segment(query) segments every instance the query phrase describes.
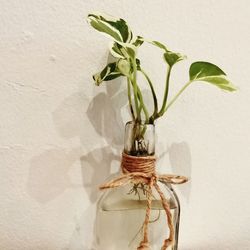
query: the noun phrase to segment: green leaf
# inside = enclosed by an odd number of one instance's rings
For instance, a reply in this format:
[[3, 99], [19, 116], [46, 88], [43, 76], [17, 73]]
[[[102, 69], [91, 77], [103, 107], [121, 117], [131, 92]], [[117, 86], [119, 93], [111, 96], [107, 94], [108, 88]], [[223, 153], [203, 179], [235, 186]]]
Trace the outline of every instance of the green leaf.
[[164, 50], [165, 51], [164, 55], [164, 59], [168, 64], [171, 67], [176, 63], [182, 60], [186, 59], [186, 56], [179, 54], [181, 53], [176, 53], [171, 51], [163, 44], [157, 41], [151, 41], [148, 43], [150, 43], [159, 48]]
[[223, 71], [217, 66], [211, 63], [207, 62], [203, 62], [199, 61], [201, 62], [196, 62], [191, 65], [189, 71], [190, 81], [202, 81], [210, 83], [220, 88], [221, 89], [229, 91], [233, 91], [237, 90], [235, 86], [229, 81], [224, 71]]
[[169, 51], [165, 45], [157, 41], [152, 41], [148, 42], [156, 46], [157, 47], [162, 49], [166, 51], [166, 52]]
[[219, 67], [211, 63], [207, 62], [197, 61], [199, 62], [194, 62], [190, 67], [189, 73], [190, 75], [190, 80], [194, 80], [209, 76], [219, 76], [223, 75], [226, 76], [226, 73], [222, 71]]
[[141, 46], [143, 44], [144, 40], [141, 36], [137, 36], [136, 39], [132, 44], [136, 46], [137, 47]]
[[93, 78], [95, 82], [95, 84], [99, 86], [103, 81], [109, 81], [119, 77], [122, 76], [121, 72], [119, 71], [117, 67], [117, 63], [115, 62], [111, 63], [109, 63], [102, 71], [93, 75]]
[[115, 42], [111, 43], [111, 44], [109, 48], [110, 52], [111, 53], [113, 57], [118, 58], [124, 58], [124, 56], [121, 50], [122, 48], [122, 46], [116, 42]]
[[124, 47], [126, 48], [126, 53], [127, 51], [128, 56], [125, 57], [129, 58], [127, 57], [135, 58], [136, 56], [137, 51], [135, 47], [130, 46], [126, 46], [128, 47]]
[[137, 70], [141, 71], [141, 68], [140, 61], [137, 57], [136, 60]]
[[118, 18], [114, 18], [114, 17], [102, 14], [96, 14], [92, 13], [94, 14], [89, 14], [87, 19], [90, 25], [97, 30], [101, 32], [106, 34], [115, 40], [118, 41], [126, 43], [131, 41], [133, 36], [132, 33], [125, 20]]
[[110, 53], [116, 58], [135, 58], [136, 56], [137, 51], [137, 47], [135, 45], [128, 43], [119, 42], [115, 42], [111, 44], [110, 49]]
[[135, 58], [137, 53], [137, 47], [134, 45], [129, 43], [117, 42], [116, 41], [117, 45], [118, 43], [117, 48], [119, 48], [120, 54], [123, 58], [127, 58], [127, 59], [131, 58]]
[[164, 57], [165, 61], [170, 65], [168, 66], [172, 66], [176, 63], [182, 60], [186, 59], [186, 56], [181, 55], [180, 53], [176, 53], [169, 51], [168, 51], [164, 53]]

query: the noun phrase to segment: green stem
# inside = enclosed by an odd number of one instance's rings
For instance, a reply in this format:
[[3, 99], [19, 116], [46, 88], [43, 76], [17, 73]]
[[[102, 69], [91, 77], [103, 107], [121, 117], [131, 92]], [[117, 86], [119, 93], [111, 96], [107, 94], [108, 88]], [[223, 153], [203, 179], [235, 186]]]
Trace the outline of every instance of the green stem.
[[175, 96], [168, 104], [165, 109], [164, 112], [166, 112], [178, 98], [183, 92], [192, 82], [193, 81], [190, 81], [186, 83]]
[[149, 77], [143, 69], [141, 69], [141, 73], [143, 74], [147, 81], [150, 87], [152, 94], [154, 102], [154, 110], [153, 115], [149, 118], [150, 120], [154, 118], [153, 117], [157, 114], [158, 110], [158, 103], [157, 99], [153, 85], [153, 84]]
[[166, 82], [164, 95], [163, 99], [163, 103], [161, 109], [157, 115], [157, 118], [163, 115], [164, 114], [167, 102], [168, 95], [169, 89], [169, 85], [170, 75], [172, 67], [170, 67], [172, 66], [168, 67], [167, 71]]
[[143, 97], [140, 89], [137, 85], [138, 98], [140, 102], [140, 104], [145, 115], [145, 123], [148, 123], [149, 119], [149, 114], [143, 100]]
[[128, 96], [129, 105], [131, 114], [133, 120], [135, 120], [135, 116], [132, 104], [131, 92], [130, 83], [129, 79], [127, 77], [127, 82]]
[[136, 80], [136, 76], [137, 68], [135, 60], [134, 59], [132, 64], [133, 70], [132, 78], [131, 76], [130, 79], [131, 82], [133, 87], [134, 97], [135, 106], [137, 115], [136, 119], [139, 121], [141, 120], [140, 112], [139, 108], [138, 99], [137, 100], [138, 96], [138, 88]]

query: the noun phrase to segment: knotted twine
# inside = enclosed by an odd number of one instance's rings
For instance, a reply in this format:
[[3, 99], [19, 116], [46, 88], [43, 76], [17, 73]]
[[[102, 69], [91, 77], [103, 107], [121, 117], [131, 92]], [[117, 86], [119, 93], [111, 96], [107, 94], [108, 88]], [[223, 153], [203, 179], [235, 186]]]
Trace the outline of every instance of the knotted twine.
[[162, 205], [166, 213], [167, 222], [169, 230], [169, 238], [165, 239], [161, 250], [165, 250], [174, 243], [174, 226], [172, 216], [170, 209], [170, 205], [160, 188], [157, 182], [159, 181], [170, 184], [181, 184], [186, 182], [189, 180], [183, 176], [166, 174], [160, 175], [155, 173], [155, 167], [156, 157], [154, 156], [138, 157], [129, 155], [123, 152], [121, 166], [123, 174], [119, 177], [104, 184], [100, 186], [100, 189], [105, 189], [119, 187], [124, 186], [130, 183], [136, 184], [141, 183], [148, 185], [147, 205], [145, 219], [143, 225], [143, 239], [137, 249], [138, 250], [149, 250], [150, 248], [148, 233], [148, 225], [150, 220], [150, 216], [152, 199], [152, 190], [154, 186], [159, 195], [161, 199]]

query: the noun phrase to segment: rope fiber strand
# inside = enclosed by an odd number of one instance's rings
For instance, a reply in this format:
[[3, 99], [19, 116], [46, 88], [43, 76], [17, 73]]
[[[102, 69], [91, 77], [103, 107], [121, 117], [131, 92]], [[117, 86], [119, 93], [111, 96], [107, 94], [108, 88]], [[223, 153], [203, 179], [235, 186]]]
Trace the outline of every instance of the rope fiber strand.
[[152, 198], [152, 192], [153, 186], [161, 198], [162, 206], [165, 211], [169, 230], [169, 234], [168, 238], [164, 240], [161, 250], [165, 250], [174, 243], [174, 226], [169, 203], [160, 188], [157, 182], [160, 181], [170, 184], [181, 184], [187, 182], [189, 179], [183, 176], [166, 174], [162, 175], [158, 175], [155, 171], [155, 167], [156, 157], [154, 156], [138, 157], [129, 155], [123, 152], [122, 157], [121, 166], [123, 174], [119, 177], [104, 184], [100, 186], [101, 190], [110, 188], [114, 188], [124, 186], [130, 183], [142, 183], [148, 185], [147, 205], [146, 210], [145, 219], [143, 225], [143, 239], [137, 249], [138, 250], [150, 250], [150, 246], [148, 232], [148, 227], [150, 219], [151, 208]]

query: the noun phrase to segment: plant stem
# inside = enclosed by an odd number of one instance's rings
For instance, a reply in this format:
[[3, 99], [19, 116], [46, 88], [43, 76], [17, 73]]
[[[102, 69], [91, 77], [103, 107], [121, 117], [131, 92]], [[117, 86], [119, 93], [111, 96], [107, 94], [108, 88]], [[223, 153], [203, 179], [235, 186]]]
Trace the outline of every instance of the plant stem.
[[157, 115], [157, 118], [163, 115], [164, 114], [167, 102], [168, 95], [169, 89], [169, 85], [170, 75], [172, 67], [170, 65], [167, 70], [166, 82], [164, 95], [163, 99], [163, 103], [161, 109]]
[[129, 105], [131, 114], [133, 120], [135, 120], [135, 116], [132, 104], [131, 92], [130, 83], [129, 79], [127, 77], [127, 82], [128, 96]]
[[136, 80], [136, 76], [137, 68], [135, 60], [134, 59], [132, 64], [133, 70], [132, 78], [131, 76], [130, 79], [131, 82], [133, 87], [134, 97], [135, 106], [137, 115], [136, 119], [139, 121], [141, 120], [140, 112], [142, 112], [139, 109], [138, 101], [137, 97], [138, 99], [138, 88]]
[[157, 114], [158, 110], [158, 103], [157, 99], [153, 85], [153, 84], [149, 77], [143, 69], [141, 69], [141, 73], [143, 74], [147, 81], [150, 87], [152, 94], [154, 102], [154, 110], [153, 115], [148, 119], [153, 119], [153, 117]]
[[183, 92], [192, 82], [193, 81], [190, 81], [186, 83], [175, 96], [167, 105], [164, 111], [165, 112], [167, 111], [178, 98]]
[[143, 100], [143, 97], [140, 89], [137, 85], [138, 100], [139, 99], [141, 106], [145, 115], [145, 123], [148, 123], [149, 118], [149, 114]]

